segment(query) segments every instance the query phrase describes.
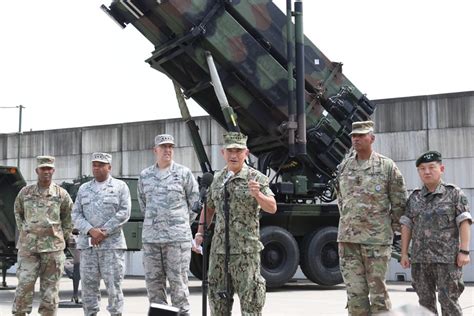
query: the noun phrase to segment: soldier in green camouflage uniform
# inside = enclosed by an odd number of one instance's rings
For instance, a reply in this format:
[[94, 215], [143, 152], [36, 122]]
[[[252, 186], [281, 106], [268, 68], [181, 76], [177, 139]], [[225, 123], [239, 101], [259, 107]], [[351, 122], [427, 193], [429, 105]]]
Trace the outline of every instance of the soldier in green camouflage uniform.
[[95, 179], [81, 185], [76, 198], [72, 214], [75, 228], [80, 232], [76, 248], [80, 250], [80, 261], [81, 291], [84, 313], [86, 315], [96, 315], [100, 309], [99, 301], [100, 295], [100, 279], [104, 281], [108, 294], [108, 304], [107, 309], [111, 315], [117, 316], [122, 315], [124, 300], [121, 284], [125, 273], [125, 252], [127, 248], [126, 242], [122, 227], [129, 220], [131, 209], [131, 201], [129, 189], [125, 182], [114, 178], [110, 175], [111, 169], [112, 156], [107, 153], [92, 153], [92, 171]]
[[429, 151], [420, 156], [415, 163], [424, 187], [413, 191], [408, 200], [405, 214], [400, 221], [402, 225], [402, 253], [401, 264], [405, 269], [410, 266], [408, 251], [410, 240], [412, 240], [411, 262], [412, 282], [419, 299], [419, 303], [437, 315], [436, 296], [437, 291], [443, 315], [455, 316], [463, 314], [458, 299], [464, 289], [462, 277], [462, 267], [470, 262], [469, 253], [470, 227], [472, 220], [466, 196], [459, 187], [443, 182], [441, 178], [444, 171], [444, 166], [441, 161], [441, 153], [434, 151]]
[[72, 201], [68, 193], [51, 181], [54, 173], [54, 157], [48, 156], [38, 156], [37, 160], [38, 164], [36, 170], [38, 177], [38, 183], [24, 187], [17, 196], [14, 207], [16, 222], [19, 234], [18, 247], [18, 264], [17, 271], [18, 283], [13, 304], [13, 315], [25, 315], [31, 312], [36, 279], [40, 276], [40, 293], [41, 301], [38, 309], [39, 314], [49, 316], [56, 315], [59, 301], [59, 282], [63, 272], [65, 256], [63, 250], [72, 230], [71, 212], [72, 206]]
[[[264, 248], [259, 239], [259, 209], [269, 213], [276, 213], [276, 203], [273, 192], [270, 190], [268, 178], [256, 170], [250, 168], [243, 163], [249, 154], [246, 145], [247, 137], [241, 133], [231, 132], [224, 135], [224, 146], [222, 153], [227, 164], [225, 168], [217, 172], [209, 189], [207, 223], [211, 222], [212, 218], [216, 213], [216, 220], [210, 256], [209, 279], [209, 296], [211, 311], [211, 315], [226, 315], [226, 300], [219, 297], [218, 292], [225, 290], [225, 276], [224, 272], [225, 258], [225, 225], [223, 208], [224, 204], [224, 180], [231, 170], [234, 174], [228, 181], [227, 188], [229, 193], [230, 221], [230, 257], [229, 270], [231, 277], [231, 298], [236, 291], [240, 300], [241, 314], [245, 316], [260, 315], [265, 301], [265, 281], [260, 273], [260, 251]], [[202, 236], [203, 228], [201, 224], [195, 237], [195, 241], [197, 248], [203, 241]], [[204, 213], [201, 213], [200, 222], [204, 222]]]
[[174, 139], [172, 135], [165, 134], [155, 136], [155, 151], [156, 163], [142, 171], [138, 183], [138, 199], [141, 210], [144, 215], [142, 238], [143, 250], [143, 258], [146, 286], [150, 303], [167, 304], [166, 282], [167, 278], [170, 285], [172, 305], [179, 308], [182, 314], [189, 313], [190, 306], [189, 304], [188, 273], [191, 256], [191, 247], [192, 237], [190, 225], [197, 215], [190, 210], [199, 197], [198, 185], [190, 169], [173, 161], [174, 145]]
[[339, 166], [338, 185], [338, 203], [340, 214], [338, 237], [340, 264], [342, 275], [347, 288], [347, 307], [350, 315], [370, 315], [389, 310], [391, 306], [385, 283], [385, 276], [390, 258], [394, 232], [400, 232], [399, 220], [404, 212], [407, 192], [405, 186], [404, 180], [398, 168], [392, 160], [377, 153], [372, 150], [372, 145], [375, 139], [373, 134], [374, 126], [373, 121], [353, 122], [351, 135], [353, 148], [355, 153], [346, 158]]

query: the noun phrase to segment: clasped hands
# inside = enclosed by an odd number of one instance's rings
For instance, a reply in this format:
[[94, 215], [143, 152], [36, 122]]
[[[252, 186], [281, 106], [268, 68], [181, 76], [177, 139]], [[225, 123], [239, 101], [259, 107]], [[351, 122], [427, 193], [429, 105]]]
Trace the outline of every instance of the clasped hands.
[[88, 234], [90, 235], [91, 239], [91, 245], [94, 247], [98, 247], [101, 242], [107, 237], [106, 230], [105, 228], [93, 228], [89, 230]]

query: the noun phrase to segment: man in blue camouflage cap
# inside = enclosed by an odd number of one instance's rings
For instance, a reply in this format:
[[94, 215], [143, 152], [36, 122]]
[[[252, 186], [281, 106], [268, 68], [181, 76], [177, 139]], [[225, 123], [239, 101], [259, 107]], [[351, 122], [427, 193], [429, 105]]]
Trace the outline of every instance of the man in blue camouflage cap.
[[[225, 315], [228, 307], [225, 300], [219, 294], [225, 287], [226, 277], [224, 271], [226, 246], [225, 241], [224, 196], [226, 187], [229, 194], [230, 222], [229, 226], [230, 252], [229, 272], [231, 276], [230, 297], [232, 303], [234, 292], [238, 293], [241, 309], [241, 314], [245, 316], [257, 316], [261, 314], [265, 301], [265, 281], [260, 273], [260, 251], [264, 248], [259, 239], [259, 218], [260, 210], [270, 213], [276, 213], [277, 207], [273, 192], [269, 187], [269, 180], [265, 175], [256, 170], [249, 167], [244, 163], [249, 153], [246, 144], [247, 136], [236, 132], [224, 133], [224, 146], [222, 153], [227, 165], [221, 170], [216, 172], [212, 183], [209, 189], [207, 223], [211, 223], [214, 213], [216, 217], [215, 226], [210, 255], [209, 274], [209, 298], [211, 310], [211, 315]], [[198, 231], [195, 236], [196, 249], [203, 241], [203, 225], [199, 225]], [[200, 223], [204, 223], [204, 211], [200, 217]]]
[[183, 315], [189, 313], [190, 307], [189, 302], [188, 273], [191, 256], [191, 247], [192, 237], [190, 225], [197, 215], [190, 210], [199, 197], [198, 185], [190, 169], [173, 161], [174, 151], [174, 136], [167, 134], [156, 135], [154, 149], [155, 163], [141, 172], [138, 184], [138, 199], [141, 211], [144, 215], [142, 238], [143, 250], [143, 260], [147, 292], [150, 304], [167, 304], [166, 280], [168, 279], [170, 286], [171, 302], [173, 306], [179, 308]]
[[40, 303], [38, 311], [40, 315], [51, 316], [56, 315], [59, 301], [59, 284], [63, 271], [65, 257], [64, 252], [65, 245], [72, 231], [72, 222], [71, 217], [72, 201], [69, 194], [62, 188], [51, 181], [55, 170], [55, 158], [51, 156], [38, 156], [36, 172], [38, 176], [38, 183], [22, 188], [15, 201], [14, 209], [16, 222], [19, 234], [18, 246], [18, 264], [17, 271], [18, 283], [13, 304], [13, 315], [22, 316], [31, 314], [35, 284], [39, 275], [40, 280]]
[[77, 242], [77, 249], [80, 249], [80, 262], [81, 290], [84, 312], [85, 316], [96, 315], [100, 309], [99, 301], [100, 293], [100, 280], [103, 279], [108, 293], [108, 304], [107, 309], [111, 315], [122, 315], [124, 299], [121, 285], [125, 272], [125, 252], [127, 247], [122, 227], [129, 219], [131, 210], [131, 201], [129, 189], [125, 182], [114, 178], [110, 175], [112, 160], [112, 156], [107, 153], [96, 152], [92, 154], [92, 170], [94, 179], [80, 186], [73, 209], [73, 216], [74, 226], [80, 233]]
[[[411, 267], [413, 286], [419, 298], [419, 303], [437, 315], [436, 298], [436, 291], [441, 306], [442, 314], [452, 316], [462, 315], [462, 310], [458, 300], [464, 289], [462, 277], [462, 267], [470, 263], [469, 250], [471, 218], [467, 198], [461, 189], [453, 184], [446, 183], [441, 179], [445, 168], [442, 162], [441, 152], [429, 151], [420, 156], [416, 161], [417, 170], [423, 186], [414, 190], [408, 200], [405, 215], [401, 217], [400, 221], [402, 225], [402, 250], [401, 265], [405, 268]], [[411, 259], [408, 255], [410, 239], [412, 243]]]
[[385, 276], [391, 255], [391, 249], [394, 233], [400, 231], [399, 219], [404, 213], [407, 193], [404, 180], [398, 168], [392, 160], [372, 150], [372, 145], [375, 140], [373, 121], [362, 121], [352, 123], [351, 139], [354, 153], [345, 159], [338, 167], [338, 190], [337, 194], [340, 217], [338, 232], [340, 266], [347, 293], [347, 306], [349, 314], [355, 316], [369, 315], [383, 312], [391, 309], [391, 304], [385, 283]]

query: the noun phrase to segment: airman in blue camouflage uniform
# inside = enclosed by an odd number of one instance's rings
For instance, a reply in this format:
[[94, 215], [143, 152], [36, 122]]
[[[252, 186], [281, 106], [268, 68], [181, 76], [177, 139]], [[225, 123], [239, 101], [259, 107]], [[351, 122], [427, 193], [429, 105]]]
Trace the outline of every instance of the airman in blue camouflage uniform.
[[340, 267], [347, 290], [347, 307], [350, 315], [370, 315], [389, 310], [391, 305], [385, 282], [385, 276], [390, 258], [394, 232], [400, 232], [399, 218], [404, 214], [407, 193], [403, 177], [395, 164], [392, 160], [373, 151], [372, 147], [375, 137], [373, 133], [374, 125], [372, 121], [353, 122], [351, 136], [354, 153], [348, 157], [339, 165], [338, 186], [338, 203], [340, 215], [338, 236]]
[[[211, 222], [215, 213], [216, 220], [210, 255], [209, 278], [209, 295], [211, 314], [216, 316], [225, 315], [227, 311], [226, 300], [221, 298], [218, 293], [225, 290], [225, 276], [224, 272], [225, 258], [225, 241], [224, 200], [224, 181], [227, 175], [235, 174], [228, 180], [227, 189], [229, 193], [230, 223], [229, 227], [230, 245], [230, 257], [229, 270], [231, 277], [231, 299], [236, 291], [240, 300], [241, 312], [242, 316], [253, 316], [260, 315], [265, 302], [265, 281], [260, 273], [260, 251], [264, 248], [259, 239], [259, 209], [269, 213], [275, 213], [277, 208], [273, 193], [269, 187], [269, 181], [267, 177], [258, 171], [243, 164], [249, 153], [246, 144], [247, 137], [240, 133], [230, 132], [224, 135], [224, 146], [222, 153], [227, 164], [225, 168], [217, 172], [209, 189], [207, 223]], [[196, 248], [203, 243], [203, 227], [201, 224], [195, 237]], [[204, 223], [204, 213], [201, 213], [200, 222]]]
[[110, 175], [112, 159], [111, 155], [107, 153], [92, 153], [92, 170], [94, 179], [80, 186], [73, 209], [73, 216], [74, 226], [80, 233], [77, 242], [77, 249], [80, 249], [80, 263], [81, 289], [84, 313], [86, 315], [97, 315], [100, 308], [98, 299], [100, 295], [100, 280], [103, 279], [108, 293], [108, 304], [107, 309], [111, 315], [122, 315], [124, 299], [121, 285], [125, 272], [125, 252], [127, 247], [122, 227], [129, 220], [131, 209], [131, 201], [129, 189], [125, 182], [114, 178]]
[[72, 230], [71, 212], [72, 206], [72, 200], [67, 192], [52, 181], [55, 158], [50, 156], [38, 156], [36, 172], [38, 176], [38, 182], [23, 188], [16, 197], [14, 209], [16, 222], [19, 234], [18, 246], [18, 264], [17, 271], [18, 283], [12, 309], [13, 314], [22, 316], [31, 313], [36, 278], [40, 277], [40, 293], [41, 301], [38, 309], [39, 314], [49, 316], [56, 315], [59, 301], [59, 282], [63, 272], [65, 256], [63, 250]]
[[144, 216], [142, 237], [144, 270], [149, 302], [157, 304], [167, 304], [166, 279], [169, 281], [171, 293], [170, 293], [172, 305], [180, 309], [183, 314], [189, 313], [190, 306], [189, 304], [188, 273], [191, 256], [191, 247], [192, 237], [190, 225], [197, 215], [190, 210], [199, 197], [198, 185], [190, 169], [173, 161], [174, 145], [174, 137], [167, 134], [156, 135], [154, 151], [156, 163], [142, 171], [138, 183], [138, 197], [140, 208]]
[[[427, 308], [437, 315], [436, 298], [436, 291], [438, 291], [438, 297], [443, 315], [455, 316], [463, 314], [458, 300], [464, 289], [462, 277], [462, 267], [470, 262], [469, 254], [470, 228], [472, 217], [469, 211], [467, 198], [461, 189], [454, 185], [443, 182], [441, 178], [444, 171], [441, 154], [436, 151], [429, 151], [420, 156], [416, 162], [418, 173], [423, 183], [423, 187], [413, 191], [408, 200], [405, 214], [400, 221], [402, 225], [402, 252], [401, 265], [405, 268], [411, 267], [413, 286], [419, 298], [419, 304]], [[411, 259], [408, 255], [410, 239], [412, 242]]]

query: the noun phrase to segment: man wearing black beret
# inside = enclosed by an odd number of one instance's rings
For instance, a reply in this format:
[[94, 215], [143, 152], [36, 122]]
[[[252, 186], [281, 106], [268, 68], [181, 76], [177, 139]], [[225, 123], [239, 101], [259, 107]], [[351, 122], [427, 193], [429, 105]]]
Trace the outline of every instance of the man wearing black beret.
[[[466, 196], [459, 187], [443, 182], [441, 178], [445, 168], [442, 162], [442, 155], [436, 151], [428, 151], [420, 156], [416, 161], [416, 166], [424, 187], [414, 190], [407, 201], [406, 214], [399, 219], [402, 226], [402, 251], [401, 264], [403, 268], [411, 267], [413, 286], [419, 298], [419, 303], [437, 315], [436, 300], [436, 290], [438, 290], [438, 299], [440, 303], [443, 315], [463, 315], [458, 299], [464, 289], [462, 277], [462, 267], [470, 262], [469, 253], [470, 227], [472, 220]], [[411, 258], [407, 257], [410, 240], [412, 240]]]

